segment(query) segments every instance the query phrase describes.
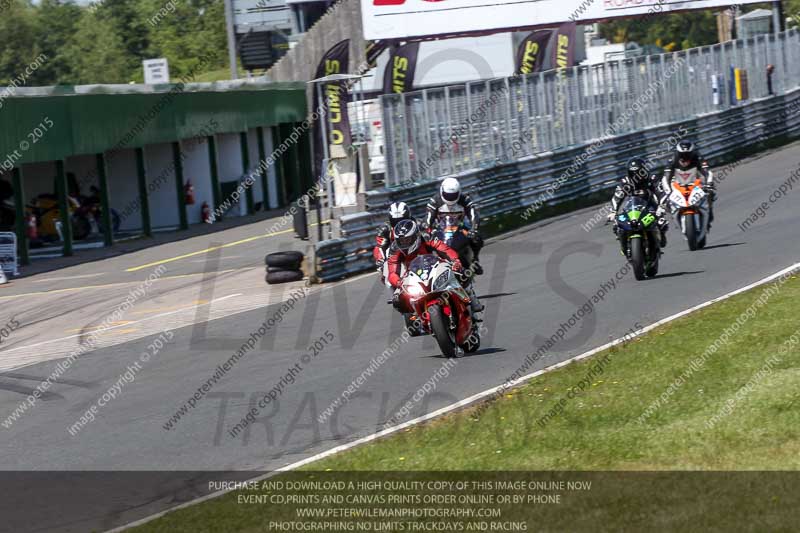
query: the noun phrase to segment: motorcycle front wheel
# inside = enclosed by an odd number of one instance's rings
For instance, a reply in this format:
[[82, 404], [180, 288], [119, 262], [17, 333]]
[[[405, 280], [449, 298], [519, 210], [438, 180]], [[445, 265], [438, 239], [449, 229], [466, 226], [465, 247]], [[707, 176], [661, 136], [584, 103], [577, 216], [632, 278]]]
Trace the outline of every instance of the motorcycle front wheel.
[[449, 358], [456, 357], [457, 353], [456, 347], [455, 338], [449, 327], [449, 322], [440, 305], [433, 305], [428, 310], [432, 332], [444, 356]]
[[636, 236], [629, 239], [630, 255], [630, 262], [633, 267], [635, 279], [640, 281], [645, 279], [645, 259], [643, 245], [641, 236]]
[[684, 229], [690, 251], [696, 251], [698, 248], [697, 234], [695, 224], [695, 219], [693, 214], [685, 214], [684, 217]]

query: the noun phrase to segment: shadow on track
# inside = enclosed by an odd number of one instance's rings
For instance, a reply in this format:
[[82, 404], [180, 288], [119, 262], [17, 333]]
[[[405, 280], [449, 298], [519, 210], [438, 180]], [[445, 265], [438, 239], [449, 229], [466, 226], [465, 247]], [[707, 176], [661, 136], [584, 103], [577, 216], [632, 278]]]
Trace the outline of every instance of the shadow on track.
[[683, 271], [681, 272], [677, 272], [665, 274], [660, 274], [650, 279], [660, 279], [676, 277], [690, 275], [702, 274], [706, 271]]
[[483, 295], [479, 295], [478, 298], [482, 300], [497, 298], [500, 298], [506, 296], [516, 295], [518, 293], [514, 292], [508, 292], [504, 293], [499, 293]]
[[728, 247], [739, 246], [747, 244], [748, 243], [742, 242], [739, 242], [735, 243], [719, 244], [715, 245], [707, 246], [701, 250], [709, 250], [719, 248], [724, 248]]

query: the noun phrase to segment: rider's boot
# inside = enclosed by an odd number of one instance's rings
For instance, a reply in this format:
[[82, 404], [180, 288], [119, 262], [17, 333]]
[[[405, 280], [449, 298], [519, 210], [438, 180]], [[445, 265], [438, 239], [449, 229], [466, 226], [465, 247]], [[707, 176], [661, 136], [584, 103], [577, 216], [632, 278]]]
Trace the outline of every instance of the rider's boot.
[[467, 291], [471, 301], [470, 304], [473, 315], [475, 315], [483, 311], [485, 307], [480, 302], [474, 289], [474, 286], [471, 282], [467, 290]]

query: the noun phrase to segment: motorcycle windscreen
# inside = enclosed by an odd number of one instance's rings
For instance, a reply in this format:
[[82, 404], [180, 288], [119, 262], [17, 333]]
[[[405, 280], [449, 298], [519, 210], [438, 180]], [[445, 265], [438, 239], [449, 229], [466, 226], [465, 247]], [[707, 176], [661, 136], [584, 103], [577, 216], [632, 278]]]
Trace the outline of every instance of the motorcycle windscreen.
[[422, 280], [426, 282], [430, 281], [431, 271], [439, 261], [437, 256], [429, 254], [417, 256], [410, 264], [408, 270], [408, 271], [415, 274]]
[[629, 196], [624, 202], [620, 210], [621, 213], [625, 213], [631, 219], [637, 220], [645, 213], [650, 210], [650, 205], [644, 198], [636, 196]]

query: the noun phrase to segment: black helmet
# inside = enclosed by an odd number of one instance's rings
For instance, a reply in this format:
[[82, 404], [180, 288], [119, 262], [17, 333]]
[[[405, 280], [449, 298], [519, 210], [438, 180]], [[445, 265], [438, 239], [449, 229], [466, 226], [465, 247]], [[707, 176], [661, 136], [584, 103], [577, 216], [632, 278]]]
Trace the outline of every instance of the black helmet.
[[640, 158], [632, 158], [627, 165], [627, 176], [630, 183], [636, 190], [644, 187], [647, 181], [648, 174], [647, 165], [644, 159]]
[[696, 159], [695, 146], [690, 140], [681, 140], [676, 147], [676, 161], [679, 168], [684, 169], [689, 168]]
[[395, 241], [397, 247], [405, 253], [410, 254], [417, 250], [421, 242], [421, 235], [417, 223], [411, 219], [403, 220], [394, 227]]

